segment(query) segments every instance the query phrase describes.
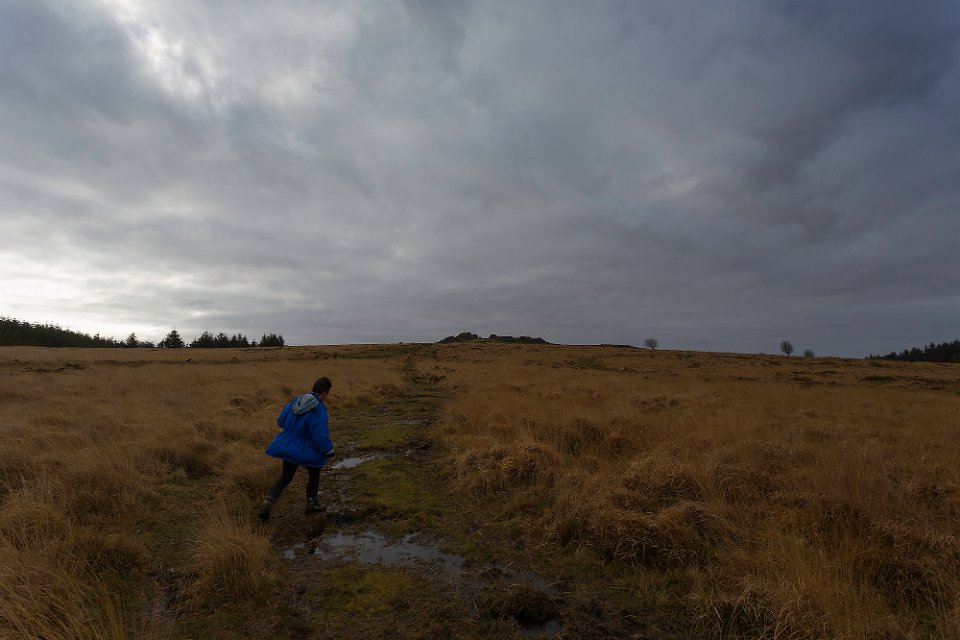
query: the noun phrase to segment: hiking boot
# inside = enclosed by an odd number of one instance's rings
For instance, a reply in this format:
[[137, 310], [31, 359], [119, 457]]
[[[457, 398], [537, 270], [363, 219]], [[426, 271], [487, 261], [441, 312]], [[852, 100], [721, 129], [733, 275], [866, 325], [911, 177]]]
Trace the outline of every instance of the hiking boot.
[[257, 511], [257, 516], [260, 521], [266, 523], [269, 519], [270, 513], [274, 503], [274, 501], [269, 499], [265, 499], [261, 504]]
[[305, 513], [318, 513], [322, 512], [326, 510], [326, 505], [317, 498], [312, 498], [307, 501], [305, 508]]

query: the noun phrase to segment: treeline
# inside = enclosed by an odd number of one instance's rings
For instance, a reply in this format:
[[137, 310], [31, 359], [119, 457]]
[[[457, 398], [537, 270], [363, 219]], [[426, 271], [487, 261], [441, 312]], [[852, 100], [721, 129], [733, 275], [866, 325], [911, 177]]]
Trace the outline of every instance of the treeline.
[[240, 333], [229, 336], [221, 332], [215, 335], [207, 330], [187, 344], [174, 328], [160, 343], [139, 340], [134, 332], [124, 340], [102, 337], [99, 333], [93, 336], [84, 333], [63, 329], [57, 325], [37, 324], [0, 316], [0, 346], [21, 346], [103, 348], [230, 348], [253, 347], [282, 347], [286, 345], [283, 336], [275, 333], [263, 334], [259, 341], [249, 339]]
[[[271, 333], [262, 335], [260, 341], [252, 340], [241, 334], [236, 334], [229, 337], [221, 332], [215, 336], [211, 333], [205, 331], [191, 342], [188, 346], [192, 348], [227, 348], [258, 347], [280, 347], [285, 346], [285, 341], [282, 335]], [[162, 348], [178, 348], [176, 344], [179, 334], [174, 338], [175, 329], [158, 345]]]
[[960, 339], [939, 344], [932, 342], [922, 349], [917, 347], [905, 349], [901, 352], [891, 352], [885, 355], [871, 355], [867, 358], [906, 361], [935, 362], [960, 363]]
[[0, 346], [33, 346], [56, 347], [121, 347], [125, 346], [123, 342], [110, 338], [102, 337], [98, 334], [91, 336], [87, 334], [64, 329], [56, 325], [30, 323], [12, 318], [0, 317]]
[[438, 341], [438, 344], [480, 341], [487, 341], [507, 343], [536, 344], [551, 344], [541, 337], [520, 336], [518, 337], [510, 336], [501, 336], [496, 334], [492, 334], [487, 338], [483, 338], [477, 334], [470, 332], [463, 332], [455, 336], [448, 336]]

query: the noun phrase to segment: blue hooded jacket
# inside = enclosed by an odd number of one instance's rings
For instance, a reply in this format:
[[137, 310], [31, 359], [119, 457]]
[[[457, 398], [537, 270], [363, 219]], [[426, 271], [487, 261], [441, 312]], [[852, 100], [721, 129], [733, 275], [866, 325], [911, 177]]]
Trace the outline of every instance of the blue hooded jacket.
[[278, 416], [277, 423], [283, 430], [274, 438], [265, 451], [266, 454], [295, 464], [318, 468], [324, 466], [328, 457], [333, 454], [334, 447], [328, 433], [328, 415], [325, 407], [316, 394], [311, 392], [293, 399], [287, 403]]

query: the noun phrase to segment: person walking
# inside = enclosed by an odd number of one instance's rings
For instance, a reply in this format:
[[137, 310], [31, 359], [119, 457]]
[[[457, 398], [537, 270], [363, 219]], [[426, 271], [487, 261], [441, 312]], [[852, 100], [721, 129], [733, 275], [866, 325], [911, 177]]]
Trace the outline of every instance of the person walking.
[[282, 461], [282, 474], [268, 492], [257, 512], [258, 518], [264, 522], [268, 521], [273, 505], [292, 480], [298, 467], [304, 465], [308, 473], [305, 513], [315, 513], [323, 511], [326, 507], [317, 499], [320, 470], [335, 453], [328, 429], [328, 414], [323, 402], [332, 387], [331, 380], [322, 376], [314, 384], [311, 391], [289, 401], [280, 412], [277, 421], [282, 430], [266, 448], [265, 453]]

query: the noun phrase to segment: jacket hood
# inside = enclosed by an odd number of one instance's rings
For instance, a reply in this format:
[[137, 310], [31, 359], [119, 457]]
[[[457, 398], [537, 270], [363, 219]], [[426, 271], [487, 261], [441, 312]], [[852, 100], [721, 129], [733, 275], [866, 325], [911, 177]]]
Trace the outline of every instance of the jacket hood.
[[292, 408], [293, 413], [298, 416], [309, 412], [315, 409], [320, 403], [319, 399], [311, 392], [303, 395], [296, 399]]

